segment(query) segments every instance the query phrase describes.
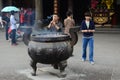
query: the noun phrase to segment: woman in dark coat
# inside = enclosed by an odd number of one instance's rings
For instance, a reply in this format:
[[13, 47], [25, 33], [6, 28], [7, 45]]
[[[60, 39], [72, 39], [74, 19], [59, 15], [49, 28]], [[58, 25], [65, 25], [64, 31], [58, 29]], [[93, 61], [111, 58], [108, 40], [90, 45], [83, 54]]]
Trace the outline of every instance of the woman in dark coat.
[[6, 34], [5, 33], [6, 39], [7, 40], [9, 40], [9, 35], [8, 37], [9, 33], [8, 35], [9, 25], [10, 27], [9, 23], [10, 23], [9, 13], [4, 13], [2, 17], [2, 21], [3, 20], [5, 24], [5, 28]]

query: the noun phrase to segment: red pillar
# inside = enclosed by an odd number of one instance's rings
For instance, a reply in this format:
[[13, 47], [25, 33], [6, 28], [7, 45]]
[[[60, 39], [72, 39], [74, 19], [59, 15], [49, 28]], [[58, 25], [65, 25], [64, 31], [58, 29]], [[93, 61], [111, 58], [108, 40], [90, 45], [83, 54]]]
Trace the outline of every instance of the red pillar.
[[116, 16], [115, 13], [112, 17], [112, 25], [116, 25]]

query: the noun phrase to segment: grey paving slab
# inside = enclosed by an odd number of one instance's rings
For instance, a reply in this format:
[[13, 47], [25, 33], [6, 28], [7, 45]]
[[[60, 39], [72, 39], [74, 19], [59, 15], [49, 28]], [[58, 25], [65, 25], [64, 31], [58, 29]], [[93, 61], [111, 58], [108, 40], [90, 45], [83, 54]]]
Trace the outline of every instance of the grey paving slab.
[[[82, 36], [80, 32], [79, 35], [79, 40], [75, 47], [74, 48], [74, 56], [69, 59], [68, 62], [68, 66], [66, 69], [67, 76], [64, 78], [59, 78], [53, 75], [49, 74], [49, 71], [57, 72], [53, 70], [52, 70], [50, 65], [48, 65], [38, 64], [38, 68], [37, 75], [39, 76], [34, 77], [29, 75], [32, 70], [29, 64], [30, 59], [27, 52], [27, 46], [25, 46], [21, 40], [18, 41], [19, 45], [17, 46], [11, 46], [10, 42], [6, 41], [4, 37], [4, 32], [0, 32], [0, 80], [42, 80], [64, 80], [120, 80], [120, 63], [119, 65], [120, 57], [120, 34], [111, 34], [103, 33], [105, 34], [100, 33], [96, 33], [94, 39], [95, 37], [95, 52], [94, 50], [95, 65], [92, 65], [88, 62], [90, 61], [83, 62], [81, 61], [82, 47]], [[42, 69], [44, 70], [42, 71], [38, 69]], [[44, 71], [45, 68], [46, 71]], [[88, 58], [87, 59], [88, 61]], [[51, 68], [48, 68], [49, 67]]]

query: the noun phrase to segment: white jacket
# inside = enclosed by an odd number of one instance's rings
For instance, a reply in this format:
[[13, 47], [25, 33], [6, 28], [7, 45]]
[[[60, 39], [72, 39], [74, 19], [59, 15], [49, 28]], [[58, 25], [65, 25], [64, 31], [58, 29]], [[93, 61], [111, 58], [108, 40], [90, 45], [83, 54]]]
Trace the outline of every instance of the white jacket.
[[17, 23], [13, 14], [12, 16], [11, 14], [10, 19], [10, 24], [11, 30], [16, 29], [17, 29], [16, 23]]

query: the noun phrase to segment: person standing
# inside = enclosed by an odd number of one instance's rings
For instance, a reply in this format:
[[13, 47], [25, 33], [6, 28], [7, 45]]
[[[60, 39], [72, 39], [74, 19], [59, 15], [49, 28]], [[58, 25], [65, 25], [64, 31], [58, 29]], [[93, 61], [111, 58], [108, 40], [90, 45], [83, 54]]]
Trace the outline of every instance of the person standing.
[[70, 11], [69, 11], [66, 13], [67, 17], [64, 21], [64, 24], [65, 28], [64, 33], [70, 35], [69, 30], [69, 29], [74, 27], [75, 26], [75, 22], [73, 18], [73, 13]]
[[94, 39], [93, 34], [95, 31], [95, 27], [94, 23], [91, 19], [91, 14], [88, 12], [86, 12], [85, 15], [85, 20], [82, 21], [81, 26], [81, 32], [83, 33], [83, 37], [82, 42], [83, 43], [82, 48], [83, 51], [82, 56], [82, 61], [86, 61], [87, 53], [86, 48], [87, 50], [87, 46], [89, 43], [89, 60], [91, 64], [94, 64], [94, 58], [93, 60], [94, 52]]
[[63, 24], [59, 21], [59, 17], [56, 13], [55, 15], [54, 13], [53, 18], [49, 25], [48, 24], [48, 29], [52, 32], [62, 32]]
[[10, 20], [10, 18], [9, 13], [4, 13], [3, 17], [2, 15], [2, 20], [4, 20], [5, 26], [6, 35], [5, 33], [6, 37], [6, 40], [9, 40], [9, 38], [8, 34], [9, 36], [8, 32], [10, 25], [9, 26]]
[[1, 28], [4, 28], [3, 24], [2, 15], [0, 13], [0, 24]]
[[24, 10], [22, 9], [20, 13], [20, 26], [24, 26]]
[[[75, 25], [75, 22], [73, 18], [73, 14], [72, 11], [67, 11], [66, 16], [68, 17], [64, 20], [64, 24], [65, 30], [64, 28], [64, 33], [70, 36], [71, 38], [70, 32], [69, 31], [71, 27], [72, 29]], [[73, 56], [73, 54], [72, 54], [69, 56]], [[72, 43], [71, 44], [72, 46]]]
[[30, 20], [31, 25], [32, 27], [35, 23], [35, 10], [32, 10], [32, 15], [31, 13]]
[[12, 34], [12, 38], [11, 43], [14, 47], [15, 46], [17, 45], [16, 40], [16, 31], [17, 27], [16, 24], [17, 22], [14, 15], [15, 12], [13, 11], [11, 11], [10, 22], [10, 27], [12, 31], [11, 36]]
[[[52, 20], [48, 26], [46, 27], [52, 32], [62, 32], [63, 34], [63, 25], [59, 20], [59, 16], [57, 14], [53, 14], [53, 16]], [[67, 66], [67, 61], [65, 60], [63, 61], [61, 61], [60, 64], [52, 64], [52, 65], [55, 69], [59, 69], [59, 65], [61, 65], [65, 67]], [[63, 71], [62, 73], [64, 73]]]

